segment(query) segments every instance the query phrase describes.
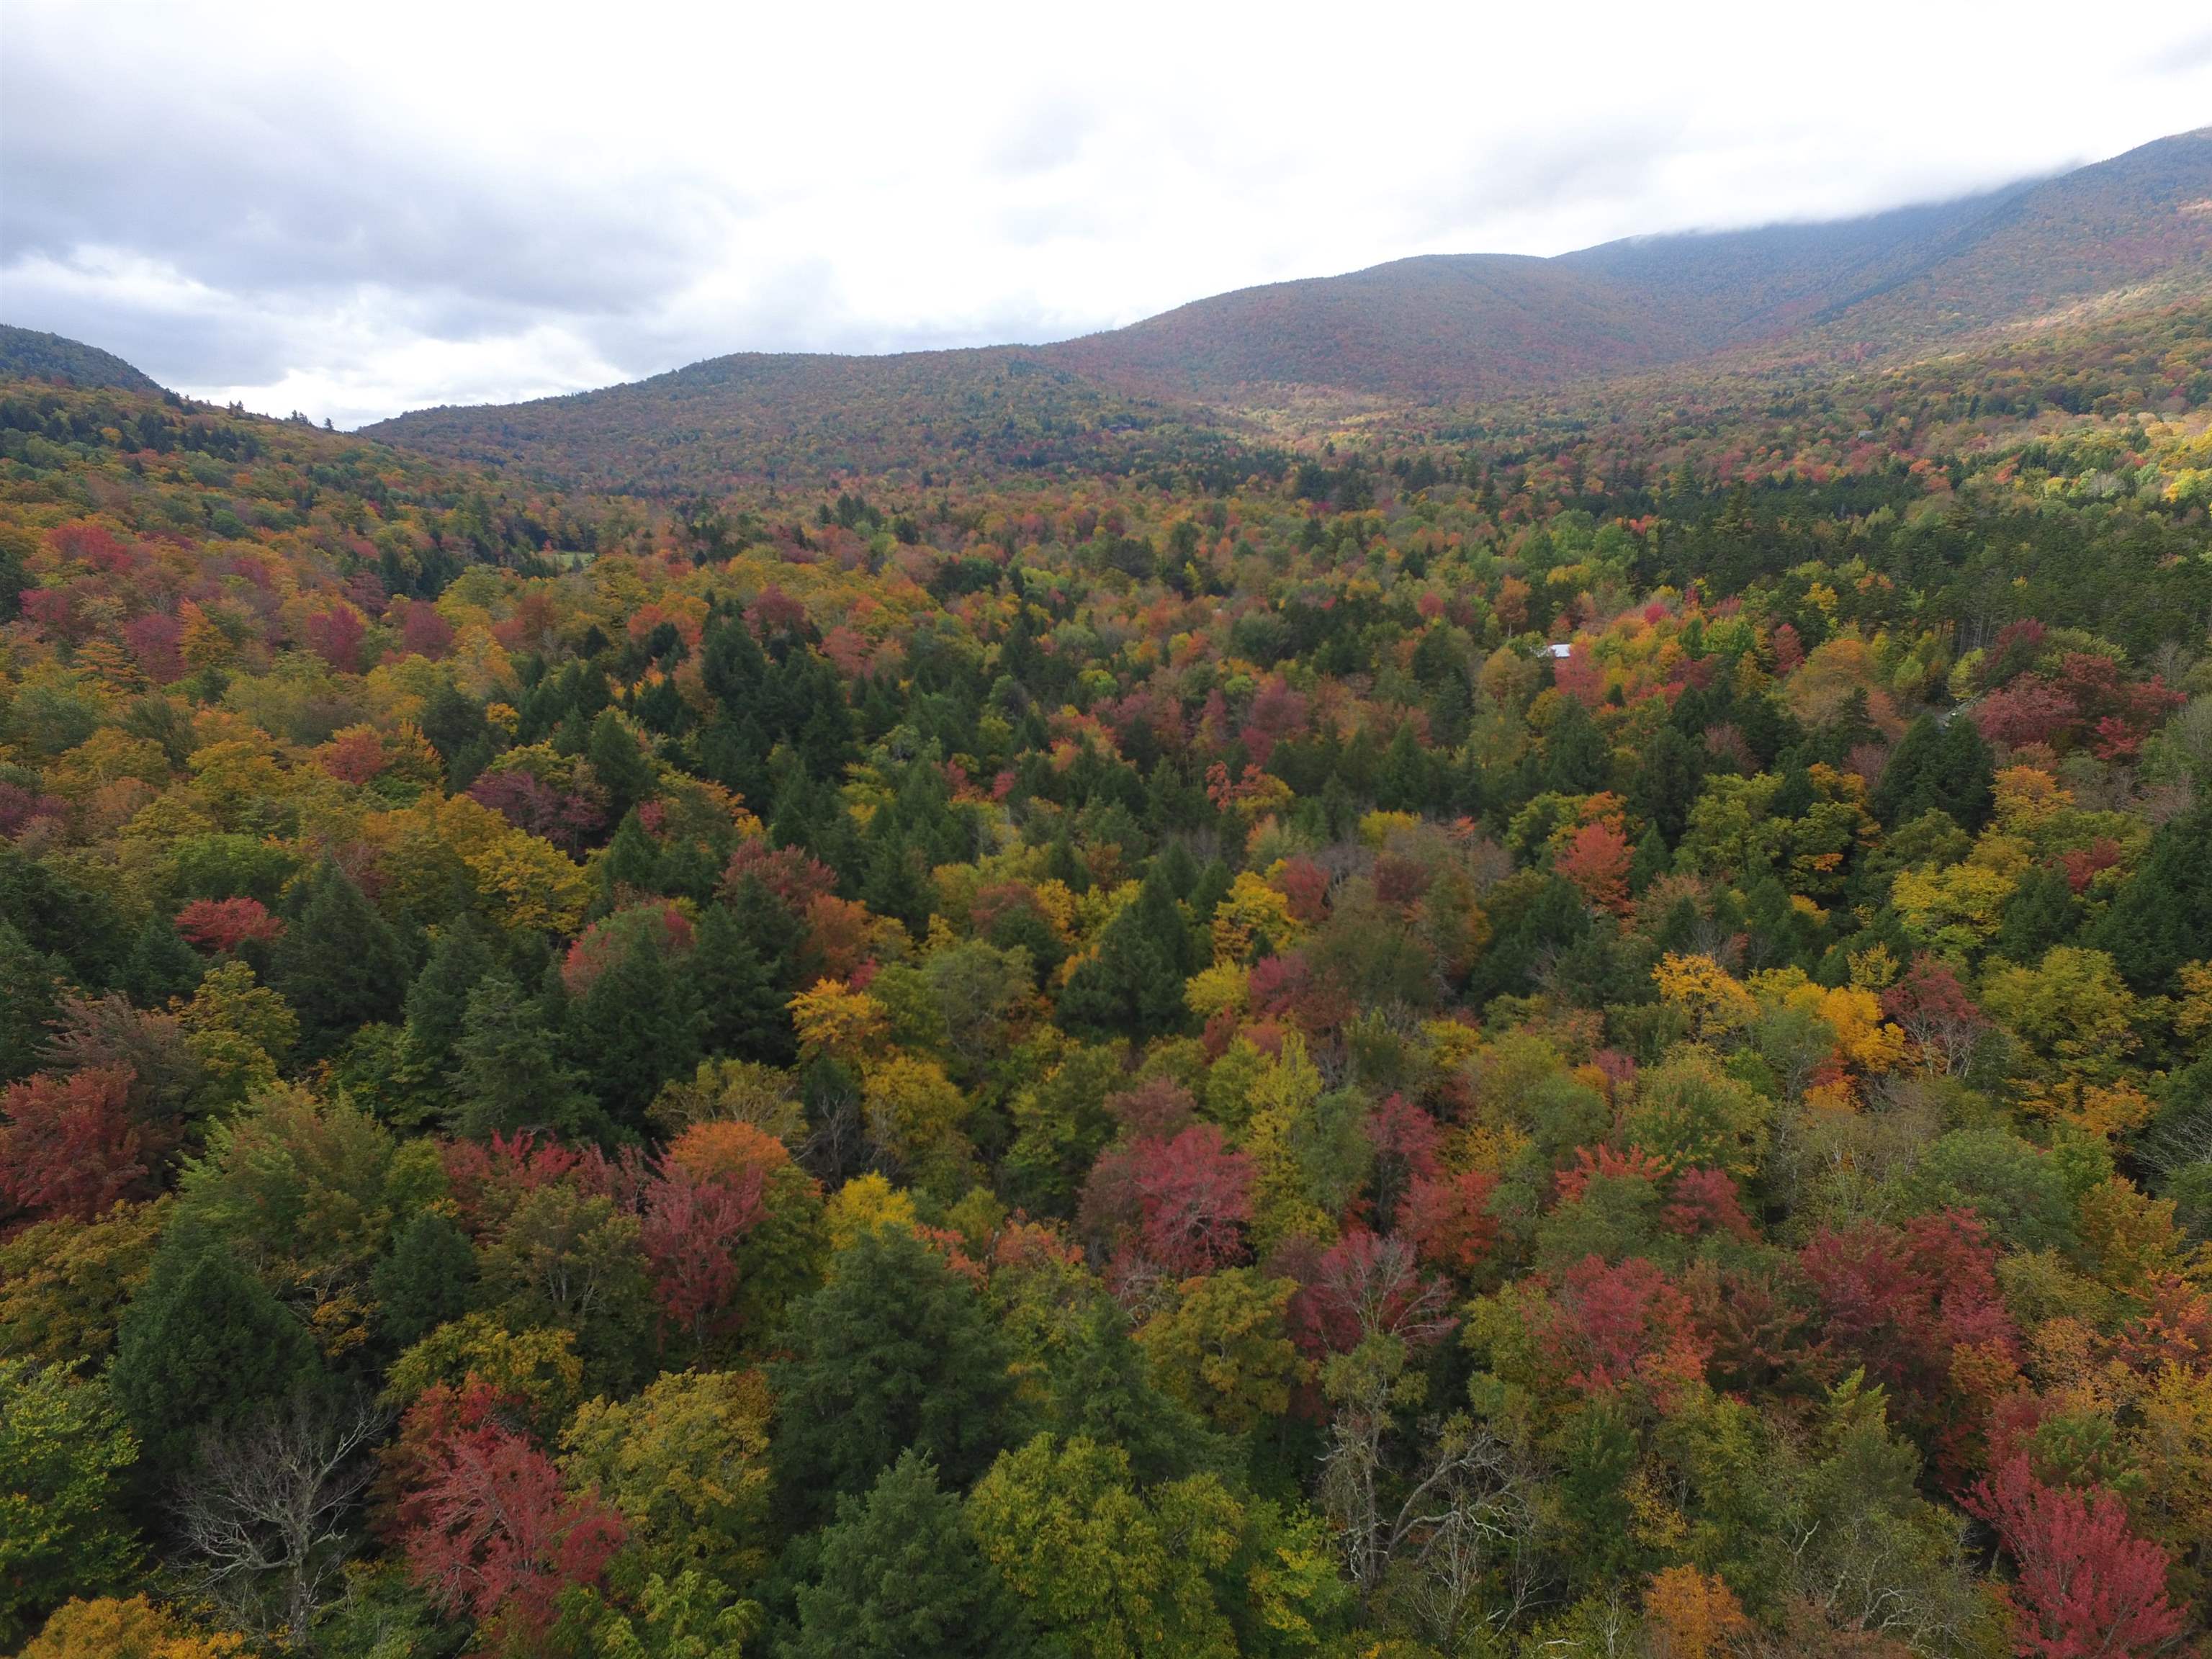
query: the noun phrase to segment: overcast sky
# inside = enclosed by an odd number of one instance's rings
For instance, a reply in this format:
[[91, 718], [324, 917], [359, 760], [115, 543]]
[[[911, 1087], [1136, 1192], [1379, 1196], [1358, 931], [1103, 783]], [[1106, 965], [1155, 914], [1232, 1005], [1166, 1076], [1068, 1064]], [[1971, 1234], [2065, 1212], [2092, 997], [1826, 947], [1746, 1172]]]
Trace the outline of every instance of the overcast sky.
[[866, 351], [1054, 338], [1119, 324], [1223, 289], [1434, 252], [1556, 252], [1629, 234], [1849, 215], [2057, 170], [2212, 121], [2212, 28], [2198, 7], [1856, 3], [1849, 7], [1540, 4], [1146, 6], [605, 6], [58, 5], [0, 0], [0, 318], [106, 346], [179, 391], [352, 424], [430, 403], [504, 400], [606, 384], [740, 349]]

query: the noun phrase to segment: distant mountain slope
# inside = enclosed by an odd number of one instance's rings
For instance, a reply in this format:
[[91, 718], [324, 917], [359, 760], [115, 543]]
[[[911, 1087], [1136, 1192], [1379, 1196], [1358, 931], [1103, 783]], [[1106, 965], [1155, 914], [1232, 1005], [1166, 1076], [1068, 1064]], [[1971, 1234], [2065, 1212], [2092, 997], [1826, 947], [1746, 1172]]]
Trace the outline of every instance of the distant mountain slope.
[[1462, 255], [1402, 260], [1336, 277], [1269, 285], [1209, 298], [1116, 331], [1046, 349], [1055, 359], [1115, 382], [1204, 400], [1240, 401], [1279, 386], [1304, 386], [1390, 396], [1462, 400], [1658, 367], [1742, 347], [1804, 342], [1853, 355], [1928, 344], [2141, 284], [2203, 285], [2212, 250], [2212, 128], [2166, 139], [2057, 178], [1951, 203], [1911, 207], [1850, 221], [1629, 239], [1543, 260]]
[[1334, 277], [1266, 285], [1201, 300], [1122, 329], [1050, 345], [868, 357], [736, 355], [620, 387], [514, 406], [419, 410], [367, 429], [374, 436], [471, 460], [525, 464], [574, 483], [658, 491], [702, 489], [736, 477], [818, 479], [831, 474], [1200, 465], [1237, 476], [1253, 459], [1237, 410], [1287, 408], [1310, 392], [1455, 408], [1692, 365], [1732, 370], [1778, 362], [1818, 368], [1910, 356], [2083, 306], [2142, 308], [2212, 295], [2212, 127], [2160, 141], [2074, 173], [1977, 197], [1833, 222], [1628, 239], [1550, 258], [1482, 255], [1416, 257]]
[[64, 380], [85, 388], [102, 388], [155, 393], [162, 389], [155, 381], [121, 358], [102, 349], [54, 334], [0, 324], [0, 377]]
[[1607, 374], [1694, 355], [1701, 347], [1697, 333], [1679, 320], [1633, 305], [1616, 284], [1540, 258], [1476, 255], [1412, 258], [1340, 276], [1273, 284], [1202, 300], [1113, 332], [1044, 348], [1054, 359], [1101, 378], [1199, 398], [1232, 398], [1256, 386], [1311, 386], [1387, 394], [1479, 395], [1532, 374], [1553, 379]]
[[1856, 301], [1814, 332], [1816, 338], [1892, 348], [2034, 318], [2045, 313], [2143, 286], [2163, 297], [2212, 291], [2212, 126], [2162, 140], [2013, 194], [2001, 200], [1964, 240]]
[[2017, 185], [1998, 192], [1840, 221], [1775, 225], [1746, 231], [1633, 237], [1562, 255], [1550, 263], [1613, 285], [1631, 302], [1692, 331], [1706, 351], [1784, 333], [1884, 287], [1972, 241], [1993, 214], [2033, 185]]
[[1988, 197], [1832, 223], [1630, 239], [1548, 259], [1488, 255], [1414, 257], [1339, 276], [1267, 285], [1202, 300], [1122, 329], [1046, 349], [1059, 360], [1119, 383], [1152, 386], [1195, 398], [1232, 398], [1260, 388], [1296, 385], [1424, 398], [1486, 398], [1535, 383], [1551, 385], [1663, 366], [1778, 332], [1900, 276], [1953, 244], [2002, 198]]
[[848, 472], [1132, 471], [1152, 465], [1227, 466], [1240, 482], [1250, 467], [1217, 417], [1109, 387], [1018, 347], [871, 356], [738, 354], [605, 390], [495, 407], [447, 407], [413, 412], [363, 428], [366, 434], [472, 461], [520, 464], [586, 484], [662, 493], [708, 488], [732, 476], [812, 480]]

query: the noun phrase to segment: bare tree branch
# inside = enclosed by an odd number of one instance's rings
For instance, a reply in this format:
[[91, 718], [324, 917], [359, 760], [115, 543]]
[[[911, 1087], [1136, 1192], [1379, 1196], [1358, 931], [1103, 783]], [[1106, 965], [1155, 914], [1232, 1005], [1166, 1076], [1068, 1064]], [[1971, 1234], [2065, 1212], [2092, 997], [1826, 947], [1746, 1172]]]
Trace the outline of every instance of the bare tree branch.
[[234, 1428], [210, 1432], [176, 1504], [179, 1534], [208, 1591], [232, 1611], [265, 1628], [271, 1606], [289, 1642], [297, 1646], [307, 1639], [327, 1586], [339, 1575], [351, 1551], [349, 1514], [374, 1472], [366, 1450], [386, 1425], [386, 1413], [366, 1399], [343, 1401], [303, 1392]]

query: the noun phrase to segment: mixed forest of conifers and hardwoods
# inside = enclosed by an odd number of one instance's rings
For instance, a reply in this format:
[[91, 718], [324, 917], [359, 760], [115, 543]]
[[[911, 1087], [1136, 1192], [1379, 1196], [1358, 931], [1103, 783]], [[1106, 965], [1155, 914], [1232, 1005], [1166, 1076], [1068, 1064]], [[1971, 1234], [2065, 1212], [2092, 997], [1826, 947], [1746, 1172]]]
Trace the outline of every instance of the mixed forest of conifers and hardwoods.
[[0, 395], [0, 1648], [51, 1659], [1036, 1656], [1052, 1659], [2136, 1656], [2201, 1651], [2212, 1569], [2212, 313], [2201, 200], [2176, 283], [1891, 353], [1782, 349], [1483, 397], [1182, 397], [1018, 349], [840, 365], [772, 358], [538, 408], [414, 416], [366, 437], [188, 402], [69, 342], [11, 333]]

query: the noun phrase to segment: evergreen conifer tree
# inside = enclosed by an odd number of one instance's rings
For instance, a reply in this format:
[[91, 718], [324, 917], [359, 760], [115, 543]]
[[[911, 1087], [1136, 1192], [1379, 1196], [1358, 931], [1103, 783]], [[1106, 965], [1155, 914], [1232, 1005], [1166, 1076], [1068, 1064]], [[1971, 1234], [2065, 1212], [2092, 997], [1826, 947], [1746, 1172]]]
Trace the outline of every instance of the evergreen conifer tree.
[[697, 990], [703, 1013], [702, 1043], [706, 1051], [776, 1065], [790, 1065], [794, 1054], [793, 1034], [787, 1006], [788, 998], [775, 971], [735, 910], [727, 905], [709, 905], [698, 923], [689, 973]]
[[654, 934], [640, 929], [568, 1012], [568, 1043], [590, 1090], [617, 1125], [641, 1127], [645, 1110], [663, 1083], [691, 1073], [697, 1061], [702, 1019], [697, 991], [688, 972], [680, 975], [669, 964]]
[[611, 812], [618, 818], [653, 795], [654, 771], [629, 725], [611, 707], [599, 712], [591, 727], [586, 750], [593, 775], [607, 794]]
[[400, 1016], [409, 981], [408, 965], [398, 936], [356, 884], [334, 860], [326, 859], [311, 882], [304, 902], [275, 949], [273, 981], [300, 1018], [300, 1054], [310, 1060], [331, 1054], [361, 1024], [394, 1020]]
[[788, 1340], [791, 1357], [770, 1367], [770, 1381], [782, 1407], [775, 1442], [781, 1492], [799, 1512], [824, 1513], [836, 1495], [864, 1492], [909, 1447], [929, 1455], [950, 1481], [963, 1486], [981, 1474], [998, 1451], [1020, 1437], [1019, 1411], [1010, 1368], [1012, 1353], [975, 1288], [908, 1230], [888, 1228], [864, 1233], [836, 1257], [828, 1282], [793, 1310]]
[[800, 1634], [784, 1650], [793, 1659], [900, 1659], [924, 1654], [953, 1659], [1019, 1659], [1037, 1651], [1021, 1607], [980, 1552], [968, 1528], [959, 1498], [942, 1489], [929, 1458], [909, 1449], [879, 1476], [864, 1500], [848, 1497], [839, 1502], [837, 1520], [820, 1536], [816, 1578], [796, 1592]]
[[592, 1122], [598, 1115], [580, 1090], [576, 1073], [558, 1059], [553, 1029], [539, 1000], [530, 996], [503, 970], [493, 969], [468, 994], [449, 1076], [455, 1099], [449, 1122], [453, 1133], [477, 1137], [539, 1127], [568, 1135]]
[[180, 1240], [164, 1243], [148, 1285], [132, 1300], [123, 1318], [108, 1380], [112, 1395], [137, 1432], [144, 1455], [157, 1472], [174, 1473], [187, 1466], [199, 1430], [234, 1421], [255, 1407], [318, 1383], [324, 1376], [319, 1352], [307, 1327], [224, 1249]]
[[422, 969], [408, 990], [404, 1006], [410, 1064], [428, 1078], [441, 1078], [453, 1063], [455, 1045], [462, 1031], [469, 995], [495, 967], [492, 951], [480, 926], [464, 917], [441, 929]]
[[122, 971], [121, 988], [139, 1006], [159, 1008], [173, 997], [188, 995], [197, 985], [206, 965], [164, 916], [151, 915], [137, 933]]

